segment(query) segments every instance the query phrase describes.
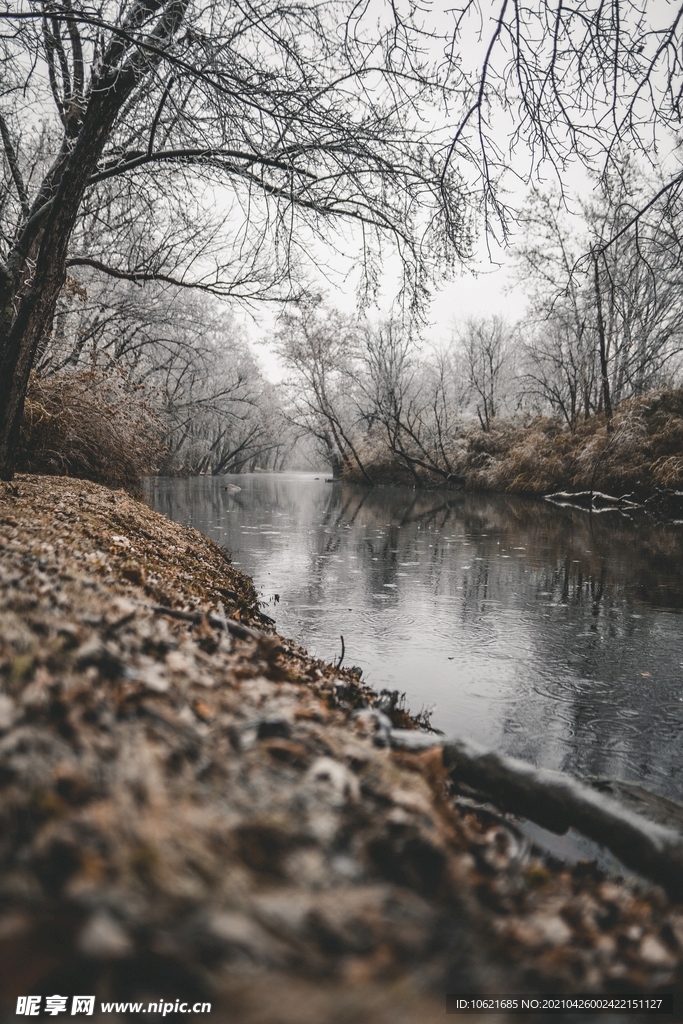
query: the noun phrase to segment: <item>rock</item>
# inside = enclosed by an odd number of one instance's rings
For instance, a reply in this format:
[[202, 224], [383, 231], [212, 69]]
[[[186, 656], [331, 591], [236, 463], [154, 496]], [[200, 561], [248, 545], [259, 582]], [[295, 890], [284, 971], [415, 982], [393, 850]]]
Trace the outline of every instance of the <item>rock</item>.
[[358, 780], [354, 773], [344, 765], [327, 757], [321, 757], [312, 764], [307, 774], [308, 779], [316, 783], [325, 783], [329, 785], [335, 796], [343, 802], [347, 800], [356, 802], [359, 798], [360, 789]]
[[639, 948], [639, 955], [647, 964], [655, 967], [670, 968], [675, 966], [677, 962], [677, 958], [664, 944], [659, 938], [653, 935], [648, 935], [643, 938]]
[[382, 712], [372, 708], [367, 708], [354, 713], [353, 717], [355, 722], [357, 731], [364, 735], [371, 735], [376, 746], [385, 747], [389, 745], [392, 728], [392, 723], [389, 717]]
[[133, 945], [124, 928], [107, 913], [103, 911], [98, 911], [89, 919], [79, 935], [76, 944], [78, 949], [84, 956], [94, 959], [118, 959], [129, 956], [133, 951]]
[[119, 654], [98, 638], [93, 638], [80, 646], [75, 654], [74, 662], [77, 668], [96, 667], [106, 678], [113, 679], [123, 674], [124, 670], [124, 664]]
[[243, 913], [233, 912], [217, 912], [209, 918], [207, 932], [220, 948], [223, 956], [245, 956], [255, 963], [267, 964], [271, 966], [280, 965], [284, 959], [284, 948], [279, 944], [251, 917]]
[[170, 684], [165, 671], [163, 665], [152, 661], [148, 661], [128, 671], [128, 677], [143, 685], [147, 689], [153, 692], [160, 693], [166, 693], [169, 689]]
[[572, 935], [572, 930], [562, 918], [558, 915], [536, 915], [530, 919], [530, 923], [535, 926], [548, 944], [556, 947], [564, 944], [568, 942]]
[[282, 738], [286, 739], [291, 736], [292, 728], [290, 723], [285, 717], [279, 716], [272, 716], [263, 719], [258, 723], [257, 730], [257, 738], [260, 740], [271, 738]]
[[389, 735], [389, 740], [390, 746], [394, 749], [398, 749], [417, 752], [438, 746], [443, 743], [443, 738], [436, 734], [423, 732], [419, 730], [395, 729], [391, 729]]

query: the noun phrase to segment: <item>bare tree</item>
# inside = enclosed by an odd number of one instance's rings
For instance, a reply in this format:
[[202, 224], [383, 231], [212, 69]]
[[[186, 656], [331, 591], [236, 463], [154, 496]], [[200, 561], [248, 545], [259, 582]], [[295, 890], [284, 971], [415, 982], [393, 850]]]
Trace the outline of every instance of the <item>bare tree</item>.
[[[78, 0], [22, 0], [2, 10], [0, 116], [4, 177], [0, 205], [0, 476], [11, 478], [26, 386], [38, 349], [50, 330], [68, 265], [86, 265], [117, 278], [141, 281], [153, 278], [235, 294], [279, 296], [308, 239], [329, 239], [331, 224], [343, 219], [357, 225], [371, 285], [374, 269], [370, 255], [376, 240], [390, 238], [402, 257], [406, 291], [419, 303], [431, 271], [465, 254], [468, 238], [464, 213], [468, 199], [456, 172], [442, 173], [437, 160], [438, 142], [420, 117], [425, 104], [446, 87], [444, 77], [420, 55], [420, 41], [427, 38], [414, 17], [397, 13], [379, 25], [350, 2], [303, 5], [294, 0], [251, 0], [238, 6], [218, 0], [202, 6], [190, 0], [107, 0], [94, 8]], [[101, 197], [113, 191], [118, 204], [142, 212], [153, 242], [133, 266], [109, 258], [109, 248], [98, 252], [99, 210], [114, 208]], [[203, 216], [206, 210], [227, 208], [221, 226], [232, 226], [233, 259], [203, 259], [222, 251], [220, 240]], [[172, 231], [183, 204], [186, 210], [178, 241]], [[116, 235], [116, 224], [107, 220], [102, 236]]]
[[452, 366], [447, 354], [436, 354], [434, 359], [424, 357], [405, 323], [391, 320], [365, 329], [356, 381], [364, 411], [364, 418], [370, 429], [379, 424], [389, 454], [401, 471], [407, 471], [418, 486], [435, 476], [444, 481], [455, 475], [452, 447], [459, 412]]
[[169, 451], [162, 472], [187, 474], [208, 473], [214, 475], [239, 472], [247, 466], [269, 462], [288, 441], [280, 428], [278, 403], [257, 367], [246, 343], [239, 335], [230, 337], [225, 327], [213, 345], [206, 338], [203, 347], [185, 364], [155, 370], [149, 381], [157, 393], [161, 417], [167, 428], [166, 441]]
[[129, 282], [115, 282], [83, 267], [79, 281], [70, 276], [57, 304], [54, 332], [36, 361], [36, 372], [42, 379], [91, 369], [99, 372], [93, 379], [100, 381], [108, 370], [117, 370], [166, 427], [164, 440], [168, 452], [160, 469], [166, 473], [235, 472], [257, 460], [268, 463], [272, 458], [280, 459], [293, 440], [283, 429], [277, 401], [251, 354], [244, 332], [238, 328], [230, 308], [213, 297], [176, 289], [164, 283], [152, 282], [141, 287]]
[[474, 396], [477, 415], [483, 430], [489, 432], [493, 420], [499, 412], [512, 361], [512, 342], [511, 329], [502, 317], [494, 316], [488, 318], [468, 319], [457, 342], [462, 354], [462, 360], [465, 378], [470, 394]]
[[671, 199], [656, 206], [629, 232], [622, 232], [622, 226], [630, 222], [648, 190], [648, 179], [639, 175], [630, 158], [615, 159], [615, 171], [597, 182], [593, 200], [580, 206], [582, 217], [571, 222], [563, 209], [563, 197], [557, 193], [535, 194], [522, 218], [523, 241], [518, 250], [520, 277], [532, 293], [523, 390], [559, 410], [573, 431], [580, 413], [587, 419], [593, 412], [605, 412], [609, 424], [612, 405], [673, 378], [683, 346], [683, 287], [680, 282], [677, 230], [683, 209]]
[[331, 464], [335, 477], [357, 469], [366, 482], [373, 483], [358, 450], [358, 442], [363, 430], [364, 415], [358, 403], [355, 366], [358, 355], [359, 332], [355, 319], [325, 306], [319, 296], [300, 303], [296, 309], [286, 312], [281, 319], [276, 338], [277, 351], [290, 372], [286, 387], [289, 395], [290, 417], [293, 424], [316, 440], [320, 455]]
[[545, 412], [549, 408], [563, 417], [569, 429], [573, 432], [581, 415], [586, 419], [590, 416], [594, 394], [596, 367], [595, 352], [591, 341], [588, 345], [584, 326], [576, 334], [571, 316], [563, 315], [564, 310], [556, 308], [552, 316], [536, 326], [531, 337], [523, 346], [523, 373], [521, 378], [522, 392], [526, 399], [531, 399], [537, 406], [539, 411]]
[[595, 339], [595, 297], [585, 300], [591, 286], [587, 276], [588, 264], [580, 258], [590, 247], [590, 238], [584, 226], [571, 221], [561, 195], [553, 191], [543, 192], [533, 190], [520, 218], [523, 238], [517, 247], [519, 279], [531, 298], [531, 310], [525, 329], [523, 391], [526, 397], [539, 401], [542, 411], [546, 403], [553, 411], [561, 413], [571, 431], [575, 429], [579, 413], [587, 419], [596, 408], [595, 388], [598, 374]]
[[639, 217], [634, 230], [623, 231], [641, 208], [656, 176], [642, 174], [631, 156], [626, 155], [614, 160], [613, 170], [600, 181], [595, 198], [583, 211], [592, 241], [594, 290], [599, 293], [605, 339], [605, 361], [601, 361], [603, 404], [607, 412], [606, 378], [610, 401], [618, 402], [650, 387], [662, 385], [673, 376], [683, 345], [683, 288], [680, 277], [681, 251], [678, 238], [683, 220], [683, 204], [677, 196], [669, 195], [655, 203], [645, 215]]

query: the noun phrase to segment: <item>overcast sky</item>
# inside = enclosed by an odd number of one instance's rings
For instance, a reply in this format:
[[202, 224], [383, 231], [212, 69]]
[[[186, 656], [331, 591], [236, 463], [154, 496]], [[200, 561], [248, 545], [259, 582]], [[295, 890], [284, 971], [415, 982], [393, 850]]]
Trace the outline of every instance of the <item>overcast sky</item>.
[[[447, 342], [459, 325], [471, 317], [502, 315], [513, 323], [524, 316], [527, 299], [523, 286], [516, 278], [512, 248], [505, 249], [483, 234], [483, 226], [479, 223], [476, 255], [455, 279], [444, 284], [435, 292], [423, 336], [426, 344], [441, 345]], [[330, 304], [350, 313], [354, 307], [359, 278], [358, 247], [341, 226], [335, 247], [320, 253], [320, 283]], [[515, 126], [510, 112], [497, 111], [493, 108], [489, 113], [489, 127], [502, 153], [506, 153], [510, 165], [502, 183], [505, 202], [513, 209], [523, 208], [530, 190], [528, 176], [532, 169], [531, 153], [521, 143], [511, 155], [508, 143]], [[282, 378], [283, 371], [269, 344], [277, 313], [272, 307], [245, 315], [245, 324], [267, 376], [274, 381]], [[491, 16], [499, 10], [494, 0], [483, 0], [484, 17], [482, 23], [472, 15], [460, 46], [465, 65], [478, 70], [490, 37]], [[400, 280], [400, 268], [397, 262], [387, 257], [378, 307], [367, 310], [369, 319], [380, 319], [388, 314]], [[578, 213], [579, 201], [589, 198], [592, 185], [578, 160], [567, 162], [562, 173], [564, 187], [572, 196], [570, 203]], [[448, 33], [454, 12], [446, 5], [438, 2], [429, 7], [429, 17], [435, 29]], [[654, 22], [670, 20], [672, 7], [668, 0], [648, 0], [648, 10]], [[664, 166], [670, 158], [681, 168], [675, 140], [660, 138], [658, 160]], [[536, 165], [534, 181], [544, 189], [558, 184], [552, 166]], [[452, 130], [445, 111], [434, 108], [434, 128]], [[369, 0], [368, 9], [373, 9], [373, 0]]]

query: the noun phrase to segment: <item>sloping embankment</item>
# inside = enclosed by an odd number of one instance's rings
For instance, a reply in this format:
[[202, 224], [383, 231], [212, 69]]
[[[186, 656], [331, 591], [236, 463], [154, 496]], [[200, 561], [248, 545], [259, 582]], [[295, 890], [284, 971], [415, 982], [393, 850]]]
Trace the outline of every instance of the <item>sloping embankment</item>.
[[[489, 432], [477, 426], [469, 427], [443, 445], [449, 462], [447, 467], [442, 454], [434, 455], [435, 462], [452, 473], [451, 481], [464, 485], [466, 489], [540, 495], [561, 491], [601, 490], [617, 496], [629, 493], [641, 499], [654, 495], [659, 490], [683, 490], [683, 389], [663, 389], [623, 403], [614, 410], [612, 430], [608, 432], [604, 415], [595, 415], [585, 421], [580, 421], [572, 433], [557, 419], [540, 416], [525, 426], [502, 419], [493, 420]], [[369, 475], [377, 483], [419, 483], [424, 486], [444, 486], [444, 477], [414, 465], [415, 477], [395, 459], [378, 438], [368, 438], [358, 447]], [[357, 469], [348, 473], [358, 482], [366, 482]]]
[[[456, 808], [449, 798], [440, 748], [416, 755], [387, 749], [371, 693], [351, 675], [338, 672], [263, 629], [252, 583], [231, 567], [221, 549], [196, 532], [169, 522], [125, 494], [82, 481], [47, 477], [20, 477], [0, 495], [0, 975], [4, 1014], [13, 1018], [18, 995], [93, 994], [100, 1000], [212, 1002], [214, 1020], [286, 1024], [359, 1021], [397, 1024], [443, 1020], [445, 991], [650, 990], [682, 980], [683, 907], [673, 907], [658, 890], [639, 892], [603, 879], [591, 868], [564, 869], [543, 863], [494, 816]], [[205, 611], [227, 615], [233, 633], [215, 628]], [[159, 605], [196, 614], [192, 623], [152, 609]]]

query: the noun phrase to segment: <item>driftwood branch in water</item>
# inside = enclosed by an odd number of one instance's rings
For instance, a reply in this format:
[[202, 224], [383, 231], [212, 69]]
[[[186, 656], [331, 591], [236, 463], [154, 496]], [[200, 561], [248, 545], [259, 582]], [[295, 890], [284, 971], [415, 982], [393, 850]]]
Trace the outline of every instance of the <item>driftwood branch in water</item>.
[[545, 496], [546, 500], [555, 504], [568, 505], [592, 511], [615, 511], [639, 509], [645, 506], [641, 503], [634, 501], [632, 493], [617, 497], [598, 491], [585, 490], [576, 492], [558, 492]]
[[534, 767], [521, 761], [489, 751], [470, 741], [451, 738], [443, 743], [443, 760], [455, 781], [464, 783], [483, 794], [503, 810], [525, 817], [557, 833], [562, 833], [572, 826], [593, 840], [606, 846], [628, 867], [662, 885], [675, 900], [683, 897], [683, 836], [673, 829], [653, 823], [592, 788], [564, 774]]
[[641, 501], [636, 501], [631, 493], [618, 496], [610, 495], [603, 492], [587, 490], [574, 492], [556, 492], [545, 496], [545, 500], [559, 506], [583, 510], [593, 513], [618, 512], [627, 516], [632, 512], [642, 512], [664, 521], [679, 521], [683, 515], [683, 491], [667, 489], [656, 488], [653, 494]]
[[[520, 815], [560, 834], [572, 826], [588, 837], [606, 846], [627, 866], [665, 887], [674, 899], [683, 898], [683, 835], [674, 829], [654, 822], [626, 807], [620, 802], [564, 774], [535, 768], [527, 763], [492, 752], [470, 741], [454, 738], [447, 740], [417, 731], [393, 729], [390, 734], [391, 747], [416, 753], [443, 744], [443, 759], [456, 783], [463, 783], [503, 811]], [[619, 786], [634, 789], [627, 784], [610, 783], [603, 780], [599, 783], [603, 791], [608, 785], [619, 794]], [[640, 805], [647, 807], [647, 800], [643, 798]], [[650, 797], [645, 791], [640, 791], [643, 797]]]

